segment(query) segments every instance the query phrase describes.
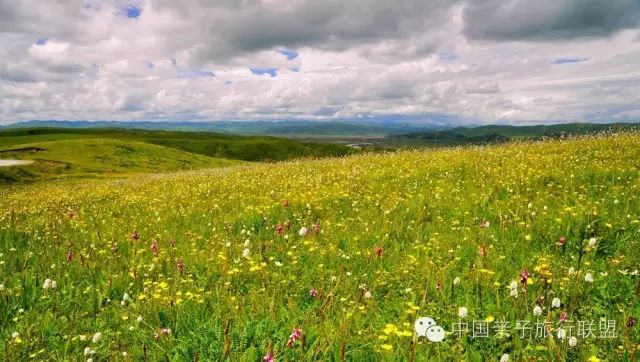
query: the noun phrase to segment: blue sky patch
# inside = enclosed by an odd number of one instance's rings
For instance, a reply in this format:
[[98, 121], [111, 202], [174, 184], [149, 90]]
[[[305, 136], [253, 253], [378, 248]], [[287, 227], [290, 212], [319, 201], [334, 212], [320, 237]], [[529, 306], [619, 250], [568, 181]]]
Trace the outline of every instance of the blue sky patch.
[[43, 37], [41, 37], [36, 39], [36, 43], [34, 44], [39, 45], [45, 45], [47, 43], [48, 39], [49, 38]]
[[451, 61], [457, 59], [457, 55], [455, 53], [447, 52], [443, 52], [438, 54], [438, 58], [441, 60]]
[[182, 69], [178, 71], [178, 76], [182, 78], [198, 78], [207, 77], [211, 78], [215, 76], [214, 72], [210, 71], [195, 69]]
[[261, 75], [268, 74], [272, 77], [276, 77], [278, 69], [276, 68], [250, 68], [251, 72], [256, 75]]
[[551, 63], [554, 64], [568, 64], [575, 63], [584, 62], [589, 60], [589, 58], [558, 58]]
[[128, 18], [133, 18], [133, 19], [137, 18], [141, 15], [142, 11], [142, 9], [134, 5], [129, 5], [125, 7], [124, 6], [123, 10], [125, 14]]
[[295, 60], [298, 56], [299, 54], [296, 52], [292, 50], [284, 49], [286, 50], [280, 50], [277, 52], [285, 56], [290, 61]]

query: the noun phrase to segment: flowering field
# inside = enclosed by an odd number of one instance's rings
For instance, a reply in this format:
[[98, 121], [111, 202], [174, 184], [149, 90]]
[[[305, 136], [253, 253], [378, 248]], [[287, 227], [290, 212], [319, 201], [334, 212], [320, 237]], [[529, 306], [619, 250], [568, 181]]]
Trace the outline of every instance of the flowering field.
[[[267, 165], [242, 165], [227, 168], [110, 180], [70, 180], [0, 188], [0, 353], [5, 360], [230, 360], [234, 361], [377, 360], [447, 361], [452, 360], [583, 360], [636, 361], [640, 352], [639, 304], [640, 230], [640, 135], [607, 135], [570, 140], [521, 143], [499, 146], [403, 152]], [[418, 336], [420, 317], [430, 317], [444, 332], [444, 338]]]

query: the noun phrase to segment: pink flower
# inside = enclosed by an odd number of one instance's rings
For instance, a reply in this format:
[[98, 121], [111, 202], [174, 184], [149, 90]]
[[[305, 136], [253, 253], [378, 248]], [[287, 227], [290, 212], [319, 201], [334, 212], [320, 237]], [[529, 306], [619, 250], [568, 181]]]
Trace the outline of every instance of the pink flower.
[[314, 298], [318, 296], [318, 292], [317, 289], [313, 288], [311, 290], [310, 288], [309, 295]]
[[523, 287], [526, 288], [528, 284], [528, 279], [530, 275], [528, 271], [526, 269], [522, 271], [521, 276], [520, 274], [521, 279], [520, 281]]
[[158, 246], [157, 241], [154, 239], [151, 244], [150, 247], [151, 251], [155, 254], [157, 254], [159, 249]]
[[177, 267], [180, 273], [182, 274], [184, 271], [185, 265], [183, 259], [179, 259], [177, 263]]
[[283, 233], [284, 229], [283, 225], [279, 224], [278, 224], [275, 229], [277, 235], [282, 235]]
[[275, 362], [273, 354], [270, 350], [264, 357], [263, 360], [266, 362]]
[[131, 235], [131, 239], [134, 241], [138, 241], [140, 239], [140, 235], [137, 230], [136, 231], [135, 229]]
[[287, 345], [289, 347], [293, 347], [293, 346], [297, 340], [299, 340], [302, 336], [302, 330], [296, 327], [295, 327], [292, 332], [289, 338]]
[[69, 250], [67, 254], [67, 260], [70, 264], [73, 260], [74, 254], [72, 249], [69, 249]]
[[566, 311], [562, 311], [564, 312], [561, 312], [560, 317], [560, 322], [562, 323], [567, 321], [568, 319], [568, 315]]
[[316, 235], [317, 234], [320, 232], [321, 227], [319, 222], [316, 222], [313, 226], [313, 231]]

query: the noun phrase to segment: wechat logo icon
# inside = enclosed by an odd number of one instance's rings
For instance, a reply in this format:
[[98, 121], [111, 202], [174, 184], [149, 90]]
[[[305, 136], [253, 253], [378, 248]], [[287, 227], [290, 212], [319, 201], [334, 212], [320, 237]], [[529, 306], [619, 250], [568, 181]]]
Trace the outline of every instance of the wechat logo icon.
[[418, 337], [424, 336], [425, 337], [432, 342], [438, 343], [443, 341], [445, 337], [445, 333], [444, 328], [436, 324], [435, 320], [429, 317], [421, 317], [416, 320], [414, 326]]

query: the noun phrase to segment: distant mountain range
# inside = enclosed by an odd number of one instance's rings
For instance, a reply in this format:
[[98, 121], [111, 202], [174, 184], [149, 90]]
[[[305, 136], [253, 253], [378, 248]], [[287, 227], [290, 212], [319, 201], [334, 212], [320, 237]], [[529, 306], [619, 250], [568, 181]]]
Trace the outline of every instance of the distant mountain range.
[[437, 129], [430, 125], [419, 125], [389, 121], [382, 122], [354, 121], [343, 122], [331, 121], [315, 121], [293, 120], [271, 121], [228, 121], [206, 122], [136, 121], [77, 121], [55, 120], [32, 120], [8, 125], [0, 128], [39, 128], [43, 127], [58, 128], [113, 128], [200, 132], [213, 132], [246, 135], [267, 135], [289, 137], [342, 136], [352, 137], [357, 136], [382, 136], [432, 130]]
[[355, 138], [361, 137], [380, 138], [401, 141], [418, 141], [422, 143], [460, 144], [473, 143], [498, 143], [515, 139], [545, 137], [553, 137], [565, 134], [580, 134], [605, 131], [638, 128], [638, 123], [572, 123], [548, 125], [519, 126], [503, 125], [494, 125], [471, 127], [446, 127], [440, 124], [425, 124], [413, 123], [403, 120], [364, 120], [332, 121], [285, 120], [273, 121], [227, 121], [205, 122], [153, 121], [77, 121], [55, 120], [35, 120], [16, 123], [5, 126], [0, 129], [33, 128], [72, 128], [76, 129], [107, 128], [225, 133], [243, 135], [266, 135], [293, 138], [325, 138], [332, 137]]

